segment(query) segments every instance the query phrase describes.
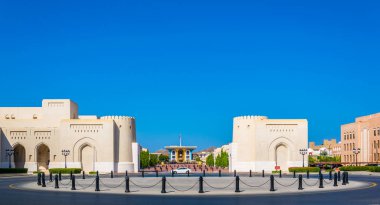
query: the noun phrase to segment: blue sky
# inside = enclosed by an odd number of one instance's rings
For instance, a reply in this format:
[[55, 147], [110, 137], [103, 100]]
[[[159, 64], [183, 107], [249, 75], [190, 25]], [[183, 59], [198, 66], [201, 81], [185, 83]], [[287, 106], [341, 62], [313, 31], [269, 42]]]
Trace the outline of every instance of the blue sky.
[[309, 122], [309, 140], [320, 142], [325, 138], [339, 137], [341, 124], [353, 121], [355, 117], [379, 112], [380, 40], [380, 3], [375, 1], [263, 1], [47, 1], [0, 1], [0, 81], [1, 95], [0, 106], [40, 106], [42, 98], [70, 98], [80, 105], [80, 114], [115, 115], [136, 116], [138, 140], [143, 146], [156, 150], [166, 145], [178, 143], [178, 134], [182, 132], [184, 144], [198, 145], [200, 149], [210, 146], [219, 146], [232, 141], [232, 117], [242, 115], [265, 115], [271, 118], [307, 118]]

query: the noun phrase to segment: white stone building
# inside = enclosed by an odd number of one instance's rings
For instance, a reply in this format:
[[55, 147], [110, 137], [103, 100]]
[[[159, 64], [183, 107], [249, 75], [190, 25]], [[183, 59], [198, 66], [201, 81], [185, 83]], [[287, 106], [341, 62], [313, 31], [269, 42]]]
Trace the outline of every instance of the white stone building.
[[6, 153], [6, 149], [13, 149], [14, 153], [10, 160], [12, 167], [27, 167], [29, 172], [39, 170], [43, 171], [49, 168], [61, 168], [65, 167], [65, 158], [62, 154], [62, 150], [69, 150], [70, 154], [67, 157], [67, 168], [81, 168], [85, 171], [116, 172], [123, 172], [127, 170], [131, 172], [136, 172], [139, 168], [139, 152], [140, 148], [136, 141], [135, 120], [133, 117], [121, 116], [107, 116], [98, 118], [97, 116], [84, 116], [78, 115], [78, 108], [77, 104], [68, 99], [57, 100], [59, 99], [49, 100], [46, 99], [42, 101], [42, 107], [0, 107], [0, 167], [9, 167], [9, 159]]
[[[233, 141], [230, 145], [230, 171], [236, 170], [237, 171], [259, 171], [264, 170], [268, 172], [274, 170], [277, 165], [282, 171], [288, 171], [288, 167], [297, 167], [302, 166], [302, 156], [299, 152], [300, 149], [304, 149], [308, 147], [308, 122], [304, 119], [269, 119], [264, 116], [243, 116], [239, 117], [235, 117], [233, 121]], [[307, 155], [305, 158], [305, 166], [307, 166]]]

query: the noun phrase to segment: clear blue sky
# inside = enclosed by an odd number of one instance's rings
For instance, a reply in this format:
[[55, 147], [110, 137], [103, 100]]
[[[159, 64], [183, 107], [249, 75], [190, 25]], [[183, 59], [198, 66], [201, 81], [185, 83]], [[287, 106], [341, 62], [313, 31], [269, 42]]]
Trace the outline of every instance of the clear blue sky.
[[380, 1], [290, 1], [286, 3], [278, 1], [253, 2], [249, 1], [39, 1], [0, 0], [0, 83], [1, 93], [0, 106], [40, 106], [42, 98], [70, 98], [80, 105], [80, 114], [115, 115], [136, 116], [138, 140], [142, 145], [154, 151], [166, 145], [178, 143], [178, 134], [182, 132], [184, 144], [197, 145], [201, 148], [226, 144], [232, 140], [232, 117], [242, 115], [265, 115], [271, 118], [307, 118], [309, 122], [309, 140], [321, 142], [323, 138], [339, 137], [341, 124], [353, 121], [355, 117], [379, 112], [380, 98], [379, 90], [380, 66]]

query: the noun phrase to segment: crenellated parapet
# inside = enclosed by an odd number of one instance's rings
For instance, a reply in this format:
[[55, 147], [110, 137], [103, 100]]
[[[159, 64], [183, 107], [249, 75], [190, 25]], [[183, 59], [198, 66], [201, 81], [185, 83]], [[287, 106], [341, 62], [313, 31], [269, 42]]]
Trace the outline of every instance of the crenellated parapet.
[[234, 120], [260, 120], [269, 119], [267, 118], [269, 117], [265, 116], [249, 115], [247, 116], [242, 116], [234, 117]]
[[131, 119], [136, 119], [134, 117], [126, 116], [103, 116], [99, 118], [102, 119], [109, 119], [116, 120]]

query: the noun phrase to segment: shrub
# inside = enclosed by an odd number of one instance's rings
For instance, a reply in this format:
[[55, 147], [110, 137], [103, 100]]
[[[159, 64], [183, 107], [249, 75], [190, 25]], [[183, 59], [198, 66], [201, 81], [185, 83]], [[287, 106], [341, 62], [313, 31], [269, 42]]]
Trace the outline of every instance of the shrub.
[[371, 168], [375, 168], [374, 167], [368, 166], [345, 166], [338, 168], [342, 171], [370, 171]]
[[0, 173], [27, 173], [28, 169], [26, 168], [0, 168]]
[[313, 172], [319, 172], [320, 170], [320, 168], [318, 167], [289, 167], [289, 172], [308, 172], [306, 171]]
[[371, 166], [373, 167], [369, 167], [369, 171], [372, 172], [380, 172], [380, 167], [376, 166]]
[[80, 168], [53, 168], [49, 169], [49, 172], [55, 174], [59, 173], [59, 172], [63, 174], [70, 174], [72, 172], [73, 174], [77, 174], [81, 173], [82, 169]]
[[98, 173], [95, 171], [90, 171], [89, 174], [92, 175], [96, 175]]

